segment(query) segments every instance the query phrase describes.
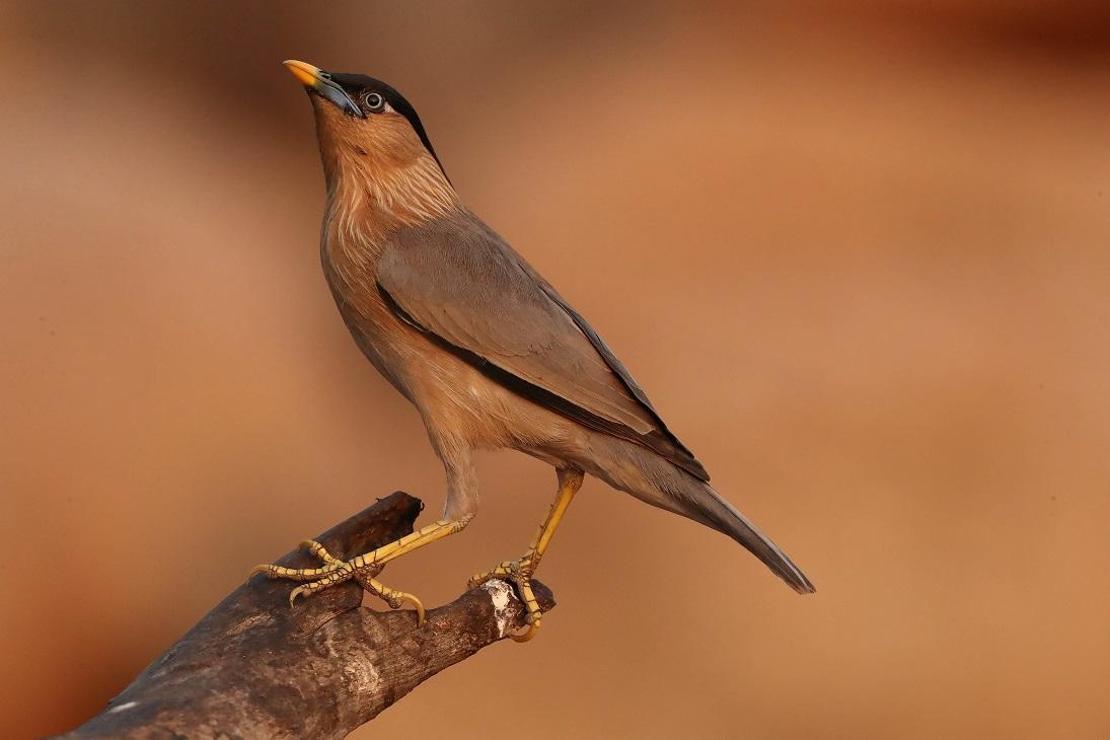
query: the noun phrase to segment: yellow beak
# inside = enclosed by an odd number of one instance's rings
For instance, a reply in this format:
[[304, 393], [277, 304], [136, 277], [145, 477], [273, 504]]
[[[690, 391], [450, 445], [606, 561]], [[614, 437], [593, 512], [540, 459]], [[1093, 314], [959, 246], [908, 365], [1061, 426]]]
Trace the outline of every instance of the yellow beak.
[[320, 78], [320, 69], [310, 64], [296, 60], [285, 60], [283, 63], [296, 78], [305, 86], [315, 88]]
[[353, 117], [365, 118], [365, 114], [354, 101], [342, 86], [332, 79], [332, 75], [324, 70], [307, 63], [296, 60], [287, 60], [282, 62], [296, 78], [310, 91], [335, 105], [345, 113]]

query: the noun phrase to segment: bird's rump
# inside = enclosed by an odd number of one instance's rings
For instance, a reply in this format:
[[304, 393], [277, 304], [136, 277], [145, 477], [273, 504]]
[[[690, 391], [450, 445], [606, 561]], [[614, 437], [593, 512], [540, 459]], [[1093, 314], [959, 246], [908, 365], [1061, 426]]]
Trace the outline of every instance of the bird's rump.
[[701, 480], [708, 480], [707, 472], [690, 451], [671, 433], [629, 373], [585, 320], [496, 233], [467, 210], [449, 216], [402, 229], [384, 247], [378, 265], [378, 287], [387, 303], [399, 317], [468, 361], [494, 380], [537, 403], [590, 428], [643, 445]]

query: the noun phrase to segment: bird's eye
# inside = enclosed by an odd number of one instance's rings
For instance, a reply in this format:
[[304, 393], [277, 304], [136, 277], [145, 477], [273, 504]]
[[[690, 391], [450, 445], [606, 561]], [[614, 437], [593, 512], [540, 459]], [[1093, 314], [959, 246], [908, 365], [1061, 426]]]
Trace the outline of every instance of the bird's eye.
[[376, 92], [368, 92], [363, 97], [363, 101], [367, 109], [372, 112], [379, 112], [385, 109], [385, 102], [383, 96]]

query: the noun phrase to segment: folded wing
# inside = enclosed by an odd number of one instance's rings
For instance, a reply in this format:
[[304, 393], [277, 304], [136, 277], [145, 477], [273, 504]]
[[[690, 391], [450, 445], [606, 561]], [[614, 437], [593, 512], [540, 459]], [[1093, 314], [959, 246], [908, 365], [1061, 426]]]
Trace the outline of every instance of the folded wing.
[[643, 445], [705, 482], [709, 475], [689, 450], [670, 432], [635, 381], [593, 329], [566, 301], [490, 228], [466, 211], [455, 216], [401, 230], [386, 247], [378, 264], [378, 289], [398, 316], [486, 373], [489, 377], [541, 405], [593, 429]]

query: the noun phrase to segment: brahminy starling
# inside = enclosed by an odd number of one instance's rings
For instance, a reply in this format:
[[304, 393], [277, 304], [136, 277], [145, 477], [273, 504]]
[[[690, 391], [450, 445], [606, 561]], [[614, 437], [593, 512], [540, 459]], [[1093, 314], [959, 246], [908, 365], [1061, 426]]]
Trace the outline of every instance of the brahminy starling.
[[475, 450], [509, 448], [552, 464], [558, 479], [556, 499], [526, 554], [470, 579], [472, 587], [494, 577], [513, 582], [528, 610], [529, 627], [515, 639], [529, 640], [540, 626], [541, 612], [529, 583], [560, 521], [588, 473], [648, 504], [685, 516], [725, 534], [744, 546], [798, 593], [814, 592], [814, 586], [783, 552], [709, 485], [709, 474], [689, 449], [671, 432], [626, 367], [579, 312], [487, 224], [465, 206], [450, 181], [413, 106], [391, 86], [364, 75], [328, 72], [298, 60], [284, 63], [306, 89], [313, 108], [326, 185], [321, 245], [322, 266], [338, 309], [359, 348], [383, 376], [416, 407], [446, 471], [447, 495], [442, 518], [392, 543], [343, 562], [312, 541], [305, 544], [323, 562], [319, 568], [293, 569], [267, 564], [255, 569], [269, 576], [303, 582], [290, 593], [290, 601], [352, 579], [396, 608], [410, 602], [423, 620], [424, 607], [414, 595], [390, 588], [375, 579], [387, 562], [463, 529], [478, 512], [478, 482], [474, 462]]

